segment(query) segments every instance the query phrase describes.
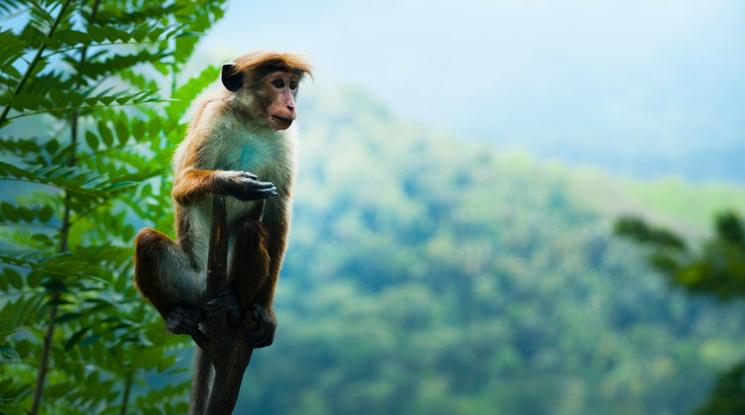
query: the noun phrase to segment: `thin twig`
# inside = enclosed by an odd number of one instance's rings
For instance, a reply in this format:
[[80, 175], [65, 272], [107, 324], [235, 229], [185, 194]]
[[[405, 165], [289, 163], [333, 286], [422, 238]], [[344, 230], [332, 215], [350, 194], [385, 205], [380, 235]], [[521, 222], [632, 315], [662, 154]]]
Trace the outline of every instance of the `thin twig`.
[[[111, 157], [122, 151], [145, 158], [142, 154], [134, 153], [134, 150], [138, 147], [148, 144], [143, 142], [136, 142], [130, 143], [117, 145], [113, 145], [109, 147], [98, 150], [86, 152], [77, 159], [81, 162], [91, 160], [95, 157]], [[126, 162], [127, 161], [116, 160], [124, 163], [131, 164]], [[128, 152], [127, 150], [133, 150]]]
[[[141, 45], [154, 45], [158, 42], [138, 42], [105, 42], [86, 45], [92, 48], [96, 47], [113, 46]], [[44, 56], [44, 59], [57, 54], [61, 54], [73, 50], [78, 49], [82, 46], [78, 45], [75, 46], [69, 46], [71, 47], [56, 50]]]
[[[58, 301], [61, 293], [55, 292], [52, 297], [48, 326], [44, 338], [42, 349], [42, 354], [38, 369], [36, 383], [32, 400], [32, 405], [28, 415], [35, 415], [38, 413], [42, 398], [45, 381], [48, 370], [48, 364], [52, 341], [56, 324], [55, 323], [58, 310]], [[45, 40], [39, 48], [34, 58], [27, 68], [22, 79], [15, 90], [14, 95], [18, 95], [22, 90], [37, 65], [46, 46]], [[52, 35], [61, 21], [71, 1], [67, 0], [63, 5], [59, 13], [46, 37], [48, 40]], [[0, 127], [6, 122], [10, 107], [8, 103], [0, 116]], [[65, 239], [60, 245], [66, 247], [66, 234]]]
[[43, 343], [41, 360], [39, 366], [32, 405], [29, 415], [36, 415], [38, 412], [42, 397], [45, 379], [48, 368], [49, 355], [51, 350], [51, 344], [53, 337], [57, 315], [58, 310], [57, 301], [60, 295], [59, 293], [55, 293], [52, 297], [52, 305], [50, 310], [49, 321], [44, 338]]
[[127, 375], [125, 381], [124, 389], [120, 411], [120, 415], [126, 415], [130, 393], [131, 388], [133, 380], [133, 368]]
[[53, 229], [58, 229], [58, 227], [54, 225], [46, 223], [24, 223], [16, 222], [2, 221], [0, 224], [1, 227], [21, 226], [28, 227], [46, 228]]
[[[37, 415], [41, 403], [46, 375], [48, 370], [48, 363], [54, 331], [56, 326], [56, 317], [58, 312], [60, 293], [56, 291], [52, 296], [49, 321], [42, 351], [42, 360], [39, 367], [32, 405], [29, 415]], [[68, 249], [68, 245], [70, 221], [70, 192], [65, 190], [63, 219], [60, 231], [60, 241], [59, 252], [64, 254]], [[78, 115], [77, 111], [72, 114], [71, 125], [71, 155], [67, 166], [74, 166], [77, 137], [77, 119]], [[15, 92], [15, 96], [19, 94], [44, 50], [47, 43], [43, 43]], [[66, 0], [47, 37], [49, 40], [56, 29], [70, 1]], [[99, 0], [94, 0], [89, 23], [93, 21], [99, 5]], [[11, 105], [7, 104], [0, 120], [0, 127], [5, 121]], [[84, 63], [86, 56], [86, 49], [82, 48], [80, 60], [80, 65]], [[82, 78], [78, 77], [78, 85]]]

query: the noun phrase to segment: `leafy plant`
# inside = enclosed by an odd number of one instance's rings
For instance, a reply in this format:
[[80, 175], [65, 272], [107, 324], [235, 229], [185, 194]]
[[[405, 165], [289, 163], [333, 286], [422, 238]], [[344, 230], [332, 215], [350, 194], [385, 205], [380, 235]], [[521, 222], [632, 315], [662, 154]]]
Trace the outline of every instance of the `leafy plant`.
[[186, 344], [184, 339], [166, 335], [161, 321], [136, 295], [131, 285], [131, 242], [136, 228], [145, 223], [167, 230], [171, 222], [169, 183], [166, 169], [173, 148], [186, 131], [181, 117], [192, 99], [217, 76], [216, 68], [208, 68], [196, 77], [180, 84], [176, 75], [192, 53], [200, 36], [223, 14], [224, 1], [203, 0], [187, 1], [126, 0], [117, 2], [58, 0], [11, 0], [0, 3], [0, 81], [0, 185], [4, 192], [0, 206], [0, 291], [0, 413], [160, 413], [185, 413], [186, 382], [148, 391], [138, 387], [149, 373], [178, 372], [176, 352]]

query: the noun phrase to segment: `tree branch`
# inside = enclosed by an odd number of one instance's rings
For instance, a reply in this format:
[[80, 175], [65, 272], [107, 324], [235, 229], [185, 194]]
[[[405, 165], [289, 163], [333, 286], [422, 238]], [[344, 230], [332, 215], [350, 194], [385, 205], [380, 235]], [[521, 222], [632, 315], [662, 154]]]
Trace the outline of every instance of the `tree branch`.
[[[248, 320], [236, 327], [229, 326], [225, 313], [209, 316], [205, 324], [206, 334], [209, 344], [204, 350], [215, 369], [215, 374], [205, 413], [207, 415], [230, 415], [236, 404], [245, 370], [249, 364], [253, 351], [246, 340], [248, 331], [254, 328], [254, 322]], [[228, 239], [226, 217], [225, 199], [221, 196], [213, 196], [212, 221], [208, 259], [206, 299], [214, 298], [226, 285]]]
[[227, 261], [226, 209], [225, 204], [225, 200], [223, 196], [214, 196], [212, 202], [212, 220], [210, 238], [210, 243], [208, 257], [207, 283], [206, 290], [206, 298], [212, 299], [222, 290], [226, 283]]

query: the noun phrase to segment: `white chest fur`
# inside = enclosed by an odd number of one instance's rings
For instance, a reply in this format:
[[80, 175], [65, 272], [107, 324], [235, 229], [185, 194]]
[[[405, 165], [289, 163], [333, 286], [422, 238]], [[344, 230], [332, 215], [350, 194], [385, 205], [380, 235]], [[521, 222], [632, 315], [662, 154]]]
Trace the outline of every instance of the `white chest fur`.
[[[269, 131], [258, 133], [244, 129], [240, 129], [222, 140], [220, 154], [217, 159], [215, 169], [220, 170], [233, 170], [246, 171], [256, 174], [259, 180], [273, 182], [281, 193], [289, 193], [294, 168], [293, 137], [289, 131], [281, 132]], [[255, 202], [242, 202], [232, 198], [227, 198], [228, 222], [238, 219], [250, 211], [254, 207]]]
[[215, 168], [221, 170], [236, 170], [249, 171], [256, 174], [266, 170], [277, 160], [283, 157], [283, 147], [282, 143], [283, 137], [271, 133], [259, 134], [247, 131], [239, 131], [226, 138], [223, 142], [219, 158], [217, 159]]
[[220, 148], [219, 155], [215, 161], [215, 170], [237, 170], [248, 171], [259, 176], [259, 180], [281, 180], [285, 177], [277, 177], [276, 171], [278, 166], [289, 166], [293, 165], [292, 154], [292, 138], [287, 134], [271, 131], [258, 133], [244, 129], [239, 129], [223, 139]]
[[[294, 172], [294, 136], [287, 131], [283, 132], [271, 131], [261, 134], [243, 130], [221, 136], [211, 149], [213, 156], [211, 163], [201, 168], [219, 170], [248, 171], [257, 175], [260, 181], [269, 181], [275, 184], [281, 193], [289, 194]], [[211, 218], [211, 203], [210, 199], [204, 199], [196, 206], [188, 211], [193, 225], [193, 239], [196, 249], [198, 259], [202, 268], [206, 266], [209, 231]], [[228, 226], [251, 212], [257, 202], [249, 201], [241, 201], [232, 197], [226, 197], [226, 205]], [[229, 251], [232, 251], [232, 241], [229, 241]]]

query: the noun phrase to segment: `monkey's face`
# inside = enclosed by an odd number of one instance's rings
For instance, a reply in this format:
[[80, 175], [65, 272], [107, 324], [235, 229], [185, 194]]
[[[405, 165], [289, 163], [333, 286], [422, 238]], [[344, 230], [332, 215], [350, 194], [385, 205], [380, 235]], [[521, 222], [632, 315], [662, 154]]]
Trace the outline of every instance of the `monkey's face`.
[[284, 71], [275, 71], [266, 75], [262, 78], [259, 87], [261, 91], [261, 101], [263, 105], [263, 116], [270, 127], [276, 130], [284, 130], [290, 127], [297, 115], [295, 102], [300, 76]]
[[301, 60], [294, 58], [297, 62], [298, 67], [283, 65], [280, 58], [274, 58], [264, 62], [260, 61], [257, 66], [238, 70], [235, 64], [226, 64], [222, 66], [221, 80], [226, 89], [234, 93], [235, 102], [250, 114], [253, 122], [277, 130], [284, 130], [290, 127], [296, 116], [295, 100], [299, 83], [305, 73], [310, 73], [310, 67]]

